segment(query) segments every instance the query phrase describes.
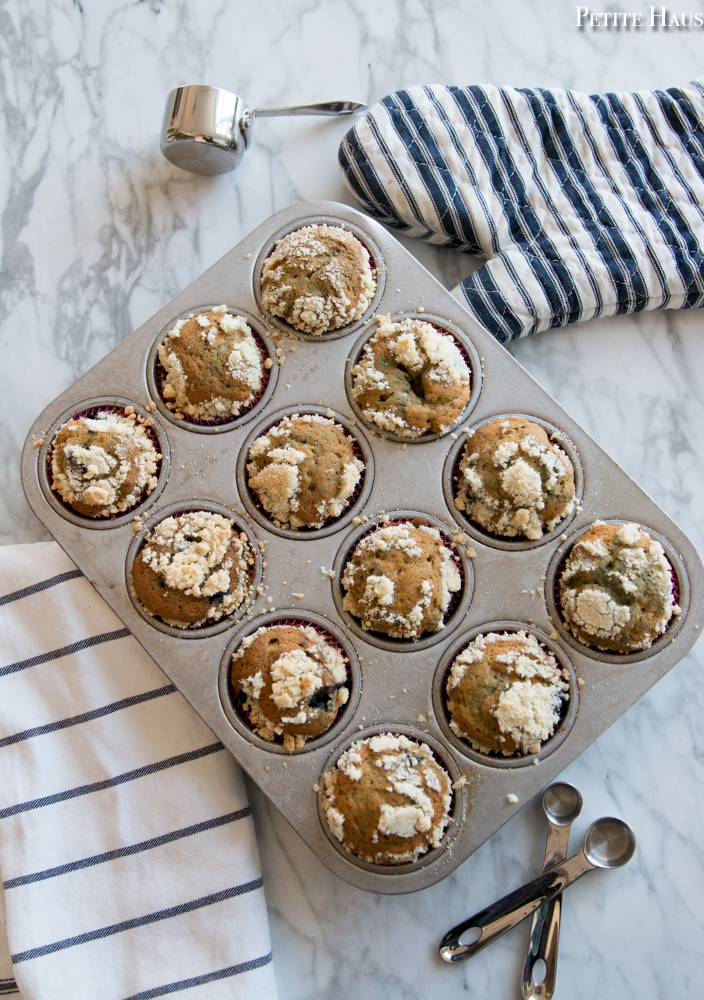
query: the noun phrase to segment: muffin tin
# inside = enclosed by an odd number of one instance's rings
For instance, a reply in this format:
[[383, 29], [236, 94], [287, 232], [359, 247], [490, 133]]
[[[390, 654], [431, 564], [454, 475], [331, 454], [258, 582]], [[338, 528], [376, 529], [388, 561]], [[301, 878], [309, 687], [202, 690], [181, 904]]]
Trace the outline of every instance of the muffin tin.
[[[463, 308], [389, 233], [353, 208], [328, 202], [291, 206], [267, 220], [50, 404], [32, 426], [22, 457], [22, 480], [30, 507], [134, 635], [329, 869], [360, 889], [400, 894], [430, 886], [451, 872], [635, 702], [691, 648], [704, 619], [704, 568], [691, 542], [673, 522]], [[391, 730], [427, 741], [457, 783], [451, 823], [441, 845], [412, 864], [385, 867], [367, 864], [346, 853], [327, 832], [314, 786], [353, 740]], [[576, 537], [596, 519], [637, 522], [663, 543], [677, 578], [682, 613], [649, 651], [622, 656], [580, 645], [561, 624], [553, 590], [563, 557]], [[526, 627], [553, 650], [570, 675], [570, 698], [555, 736], [529, 758], [500, 759], [478, 754], [448, 729], [441, 684], [451, 658], [480, 631]], [[452, 502], [452, 479], [467, 428], [509, 413], [528, 416], [549, 429], [575, 462], [580, 500], [573, 517], [537, 542], [498, 539], [468, 523]], [[146, 531], [167, 514], [199, 507], [230, 512], [250, 537], [261, 543], [255, 574], [266, 589], [237, 617], [201, 629], [175, 630], [143, 613], [130, 589], [130, 566]], [[350, 661], [351, 696], [331, 730], [292, 754], [254, 737], [233, 702], [227, 679], [228, 655], [246, 633], [271, 621], [304, 619], [334, 635]], [[471, 397], [455, 432], [400, 443], [366, 425], [350, 395], [349, 370], [375, 328], [374, 314], [415, 315], [455, 334], [472, 366]], [[354, 540], [383, 518], [409, 519], [420, 514], [452, 540], [463, 572], [463, 590], [446, 615], [446, 627], [413, 643], [362, 631], [341, 607], [340, 573]], [[322, 412], [330, 410], [373, 460], [352, 508], [321, 530], [277, 530], [247, 491], [243, 447], [285, 412]], [[229, 421], [208, 426], [178, 419], [157, 395], [156, 346], [180, 316], [224, 302], [246, 318], [274, 363], [264, 392], [251, 409]], [[315, 221], [345, 226], [368, 246], [379, 280], [376, 298], [361, 321], [319, 338], [297, 333], [259, 308], [259, 272], [275, 240], [289, 231]], [[48, 466], [52, 436], [66, 419], [96, 406], [134, 407], [143, 417], [148, 403], [163, 456], [157, 489], [134, 511], [111, 520], [90, 520], [69, 511], [51, 490]]]

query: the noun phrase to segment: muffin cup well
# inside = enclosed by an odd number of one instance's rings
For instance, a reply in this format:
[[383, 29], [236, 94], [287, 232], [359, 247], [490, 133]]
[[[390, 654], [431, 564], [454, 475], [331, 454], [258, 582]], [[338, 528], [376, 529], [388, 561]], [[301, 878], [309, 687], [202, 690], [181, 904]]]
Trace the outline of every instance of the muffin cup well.
[[[125, 579], [127, 592], [135, 608], [142, 618], [159, 631], [185, 639], [197, 639], [209, 637], [231, 628], [245, 613], [251, 604], [262, 577], [262, 558], [257, 539], [251, 528], [243, 518], [221, 504], [215, 502], [194, 500], [175, 503], [153, 512], [132, 540], [127, 553], [125, 568]], [[147, 536], [153, 528], [167, 517], [196, 511], [204, 511], [220, 514], [232, 522], [235, 528], [246, 535], [255, 560], [252, 570], [248, 596], [233, 613], [211, 624], [183, 628], [166, 623], [160, 618], [149, 613], [144, 607], [134, 591], [132, 580], [132, 565], [146, 543]]]
[[[382, 253], [374, 240], [363, 230], [350, 222], [331, 216], [310, 216], [283, 227], [271, 236], [261, 249], [254, 267], [254, 294], [259, 308], [266, 317], [268, 323], [282, 333], [293, 337], [298, 340], [309, 340], [315, 342], [335, 340], [357, 331], [374, 313], [383, 295], [386, 279], [386, 269]], [[357, 320], [343, 327], [318, 335], [307, 333], [299, 330], [281, 318], [272, 314], [264, 307], [261, 278], [264, 263], [274, 250], [276, 244], [289, 234], [310, 225], [326, 225], [339, 227], [349, 232], [359, 240], [368, 252], [376, 280], [376, 288], [373, 298], [362, 316]]]
[[[260, 525], [277, 536], [298, 540], [304, 540], [328, 536], [340, 530], [350, 523], [355, 514], [363, 508], [370, 495], [374, 478], [374, 461], [372, 451], [364, 435], [356, 425], [352, 426], [350, 419], [342, 414], [325, 407], [313, 404], [287, 407], [268, 415], [246, 439], [239, 452], [236, 469], [236, 479], [238, 494], [246, 510]], [[249, 486], [247, 468], [249, 450], [256, 439], [286, 418], [295, 414], [299, 415], [314, 414], [332, 419], [340, 425], [353, 444], [356, 456], [364, 462], [365, 470], [352, 498], [341, 514], [319, 528], [287, 528], [277, 526]]]
[[[335, 606], [346, 626], [359, 638], [369, 644], [385, 650], [400, 652], [424, 649], [444, 640], [462, 622], [471, 602], [474, 584], [474, 573], [471, 561], [467, 559], [463, 546], [453, 546], [451, 530], [445, 523], [421, 511], [415, 510], [396, 510], [372, 517], [349, 534], [338, 550], [333, 567], [334, 576], [331, 581]], [[454, 595], [448, 608], [443, 617], [444, 627], [434, 632], [425, 634], [418, 639], [396, 639], [376, 631], [365, 631], [362, 627], [360, 621], [343, 607], [345, 593], [341, 580], [347, 562], [361, 539], [379, 527], [411, 521], [418, 517], [426, 519], [429, 526], [435, 528], [440, 532], [444, 544], [453, 552], [462, 580], [461, 590]]]
[[[355, 649], [340, 629], [327, 619], [315, 613], [296, 608], [280, 610], [256, 617], [238, 630], [226, 647], [221, 660], [218, 678], [218, 686], [221, 704], [229, 722], [242, 737], [262, 750], [288, 757], [307, 753], [327, 744], [337, 738], [352, 720], [361, 696], [362, 676]], [[307, 739], [303, 747], [292, 751], [285, 750], [281, 741], [267, 741], [255, 733], [231, 683], [232, 656], [243, 640], [260, 628], [275, 625], [312, 626], [324, 639], [339, 648], [347, 660], [347, 683], [349, 690], [349, 701], [339, 708], [337, 716], [330, 728], [317, 737]]]
[[559, 596], [560, 577], [566, 561], [576, 541], [588, 531], [593, 524], [587, 524], [572, 532], [555, 551], [547, 568], [544, 589], [548, 615], [563, 640], [584, 655], [601, 662], [624, 665], [641, 661], [658, 653], [675, 638], [684, 623], [690, 600], [690, 588], [687, 573], [680, 556], [666, 538], [653, 529], [634, 520], [618, 519], [601, 519], [605, 524], [621, 525], [635, 523], [654, 540], [661, 544], [671, 568], [676, 602], [680, 608], [680, 614], [672, 617], [664, 633], [657, 638], [649, 648], [628, 653], [603, 650], [580, 641], [567, 626], [562, 615]]
[[179, 419], [167, 405], [162, 395], [162, 389], [166, 374], [159, 357], [158, 350], [176, 323], [192, 315], [212, 310], [215, 306], [211, 304], [193, 307], [174, 317], [161, 331], [152, 344], [148, 355], [146, 374], [149, 392], [160, 413], [173, 424], [197, 433], [216, 434], [231, 430], [248, 422], [261, 412], [269, 401], [275, 389], [279, 371], [274, 344], [267, 338], [265, 326], [249, 313], [235, 306], [227, 305], [227, 311], [244, 319], [249, 326], [264, 362], [271, 360], [271, 368], [263, 368], [262, 385], [252, 402], [236, 416], [224, 416], [207, 421], [185, 415]]
[[457, 344], [470, 370], [470, 396], [461, 414], [446, 431], [434, 434], [428, 433], [414, 438], [404, 437], [384, 430], [374, 423], [367, 420], [353, 393], [353, 385], [352, 370], [359, 360], [367, 343], [376, 334], [376, 328], [369, 329], [357, 340], [346, 362], [344, 380], [347, 397], [356, 417], [376, 436], [383, 439], [404, 444], [421, 444], [437, 440], [456, 430], [469, 415], [476, 405], [481, 391], [482, 377], [482, 364], [478, 351], [469, 337], [454, 324], [441, 317], [430, 313], [405, 312], [390, 316], [391, 323], [409, 319], [428, 323], [440, 331], [451, 335]]
[[[320, 822], [330, 843], [341, 856], [351, 864], [366, 871], [398, 878], [404, 875], [440, 862], [465, 822], [468, 802], [467, 783], [460, 783], [462, 774], [448, 749], [432, 736], [413, 727], [404, 724], [384, 723], [356, 730], [337, 745], [326, 762], [318, 782], [317, 805]], [[449, 821], [439, 847], [430, 849], [413, 862], [405, 862], [397, 864], [379, 864], [366, 861], [346, 849], [333, 835], [328, 825], [323, 805], [324, 774], [332, 770], [341, 756], [354, 743], [384, 733], [402, 735], [428, 746], [450, 777], [453, 787]]]
[[[170, 449], [168, 439], [163, 428], [143, 406], [133, 400], [114, 396], [102, 396], [87, 399], [67, 410], [57, 418], [46, 432], [37, 457], [37, 471], [40, 488], [49, 505], [66, 520], [82, 527], [101, 530], [118, 527], [133, 520], [137, 513], [145, 511], [153, 505], [163, 490], [168, 480], [170, 457]], [[119, 514], [93, 518], [78, 513], [52, 489], [53, 478], [51, 468], [54, 441], [61, 427], [71, 420], [81, 417], [93, 417], [100, 411], [107, 411], [124, 415], [126, 407], [131, 407], [144, 421], [153, 420], [146, 430], [161, 454], [156, 488], [143, 499], [125, 511]]]
[[452, 516], [465, 532], [474, 539], [488, 546], [509, 551], [532, 549], [542, 546], [559, 537], [576, 516], [582, 503], [584, 488], [584, 476], [581, 461], [574, 445], [564, 432], [542, 418], [522, 413], [509, 412], [493, 415], [469, 426], [469, 430], [476, 430], [494, 421], [514, 417], [527, 420], [540, 426], [554, 443], [565, 453], [572, 463], [574, 470], [575, 489], [573, 510], [551, 531], [544, 533], [539, 539], [531, 540], [519, 536], [511, 538], [492, 533], [467, 517], [455, 504], [460, 464], [468, 437], [466, 433], [460, 434], [448, 453], [443, 470], [443, 491], [446, 503]]
[[[496, 621], [483, 624], [461, 634], [445, 651], [437, 666], [433, 680], [432, 700], [435, 717], [446, 739], [462, 754], [478, 764], [505, 769], [513, 769], [530, 765], [548, 756], [558, 748], [568, 736], [577, 716], [579, 700], [579, 689], [574, 667], [562, 648], [541, 631], [526, 623], [515, 621]], [[492, 753], [483, 753], [474, 749], [467, 740], [459, 736], [452, 730], [446, 700], [446, 682], [454, 660], [477, 636], [494, 632], [506, 634], [523, 631], [534, 636], [539, 642], [553, 653], [560, 667], [568, 672], [569, 699], [563, 703], [560, 721], [553, 735], [544, 742], [537, 753], [506, 757]]]

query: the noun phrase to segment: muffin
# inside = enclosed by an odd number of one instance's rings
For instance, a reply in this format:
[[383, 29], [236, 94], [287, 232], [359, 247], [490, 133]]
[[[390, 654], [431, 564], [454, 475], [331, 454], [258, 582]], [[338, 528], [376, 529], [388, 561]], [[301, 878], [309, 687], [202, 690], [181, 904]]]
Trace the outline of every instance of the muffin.
[[454, 504], [470, 519], [491, 533], [510, 538], [521, 536], [531, 540], [540, 539], [544, 532], [550, 532], [573, 511], [575, 486], [573, 465], [563, 450], [550, 439], [542, 427], [522, 417], [508, 417], [491, 421], [474, 431], [470, 431], [459, 469], [458, 490]]
[[413, 319], [391, 322], [389, 316], [377, 316], [378, 330], [366, 344], [359, 360], [352, 370], [352, 390], [366, 420], [380, 428], [404, 438], [413, 439], [428, 433], [439, 434], [447, 432], [460, 417], [468, 401], [470, 392], [470, 370], [454, 338], [424, 321]]
[[294, 414], [285, 418], [256, 440], [249, 449], [248, 483], [276, 524], [288, 528], [320, 528], [328, 521], [340, 516], [350, 502], [361, 479], [365, 466], [355, 455], [352, 440], [334, 420], [315, 414]]
[[149, 417], [145, 422], [128, 406], [124, 412], [100, 411], [94, 416], [81, 416], [69, 421], [60, 428], [52, 444], [51, 459], [52, 488], [75, 512], [88, 517], [107, 517], [127, 511], [146, 498], [157, 486], [157, 476], [161, 457], [147, 429], [147, 423], [153, 423]]
[[261, 628], [244, 639], [232, 658], [231, 680], [235, 691], [244, 698], [244, 711], [255, 732], [266, 741], [274, 741], [277, 736], [283, 737], [284, 749], [291, 751], [301, 748], [307, 739], [317, 737], [329, 729], [336, 719], [339, 708], [347, 703], [350, 691], [346, 685], [347, 663], [342, 653], [311, 626], [297, 625], [275, 625]]
[[444, 544], [440, 531], [427, 525], [403, 522], [379, 527], [358, 542], [344, 569], [341, 583], [346, 592], [343, 601], [343, 608], [359, 619], [364, 630], [374, 630], [400, 639], [415, 639], [428, 632], [434, 632], [444, 627], [443, 616], [449, 607], [452, 595], [461, 589], [462, 584], [459, 570], [452, 553]]
[[[203, 423], [229, 417], [235, 417], [250, 407], [256, 399], [262, 387], [265, 366], [260, 349], [249, 326], [241, 316], [230, 313], [224, 304], [205, 312], [194, 313], [176, 323], [158, 349], [159, 359], [166, 373], [161, 393], [169, 408]], [[271, 367], [271, 361], [267, 359], [266, 367]]]
[[568, 699], [568, 683], [554, 655], [531, 635], [523, 631], [503, 634], [490, 633], [477, 636], [454, 660], [446, 682], [446, 703], [453, 732], [470, 743], [473, 748], [482, 753], [497, 753], [506, 756], [537, 753], [545, 741], [552, 736], [560, 721], [563, 702]]
[[216, 622], [234, 612], [250, 596], [255, 559], [246, 535], [237, 531], [230, 520], [220, 514], [207, 511], [192, 511], [165, 518], [150, 531], [142, 548], [132, 566], [132, 581], [135, 594], [149, 614], [160, 618], [168, 624], [183, 628], [195, 627]]
[[362, 316], [371, 302], [376, 289], [376, 280], [367, 249], [353, 234], [339, 227], [316, 223], [291, 232], [278, 242], [270, 256], [264, 262], [261, 280], [263, 306], [270, 313], [281, 318], [300, 331], [314, 335], [321, 335], [349, 324]]
[[427, 745], [400, 735], [385, 733], [355, 742], [339, 759], [335, 767], [324, 775], [323, 808], [330, 831], [346, 850], [369, 862], [379, 864], [397, 864], [414, 861], [432, 847], [438, 847], [448, 823], [452, 797], [450, 777]]
[[565, 563], [559, 579], [559, 601], [565, 624], [580, 642], [605, 650], [625, 653], [649, 648], [658, 636], [665, 632], [672, 617], [681, 614], [675, 600], [672, 568], [660, 543], [652, 538], [636, 524], [613, 525], [598, 521], [576, 541]]

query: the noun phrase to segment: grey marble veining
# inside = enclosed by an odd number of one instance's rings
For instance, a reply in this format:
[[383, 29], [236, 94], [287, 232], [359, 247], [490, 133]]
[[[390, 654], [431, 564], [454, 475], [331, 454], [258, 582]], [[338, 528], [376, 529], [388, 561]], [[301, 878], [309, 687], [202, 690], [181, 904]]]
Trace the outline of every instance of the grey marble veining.
[[[704, 31], [577, 30], [574, 5], [560, 0], [449, 0], [432, 4], [426, 0], [329, 0], [247, 3], [242, 0], [169, 0], [124, 4], [111, 0], [8, 0], [0, 6], [2, 269], [0, 280], [0, 541], [8, 543], [44, 537], [21, 496], [18, 450], [37, 411], [270, 213], [295, 201], [330, 198], [351, 203], [338, 174], [335, 151], [347, 124], [319, 119], [257, 121], [254, 145], [235, 174], [209, 179], [183, 173], [163, 160], [156, 144], [165, 94], [178, 83], [208, 83], [233, 89], [254, 106], [348, 97], [371, 101], [405, 84], [482, 82], [572, 87], [589, 91], [667, 87], [701, 75]], [[640, 843], [635, 859], [624, 871], [590, 875], [572, 889], [566, 902], [556, 996], [580, 1000], [677, 1000], [701, 997], [704, 974], [704, 834], [704, 705], [701, 645], [564, 772], [583, 792], [586, 807], [574, 830], [573, 843], [597, 814], [620, 814], [634, 826]], [[463, 967], [447, 968], [433, 957], [437, 939], [449, 926], [538, 872], [545, 830], [536, 802], [529, 805], [448, 879], [425, 892], [395, 899], [353, 890], [328, 873], [257, 790], [252, 787], [275, 947], [275, 966], [282, 1000], [418, 1000], [436, 995], [501, 1000], [517, 997], [527, 928], [515, 931]], [[619, 317], [548, 333], [512, 346], [512, 352], [689, 534], [701, 550], [704, 542], [704, 361], [704, 313], [687, 310]], [[477, 265], [450, 250], [404, 241], [449, 288]]]

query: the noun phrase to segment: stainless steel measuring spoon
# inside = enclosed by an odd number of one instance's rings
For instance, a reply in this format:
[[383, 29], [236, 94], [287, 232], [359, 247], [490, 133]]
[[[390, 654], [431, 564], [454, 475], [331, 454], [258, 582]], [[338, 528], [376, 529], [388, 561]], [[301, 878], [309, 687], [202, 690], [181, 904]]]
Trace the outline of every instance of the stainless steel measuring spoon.
[[[558, 894], [534, 913], [529, 942], [521, 983], [522, 993], [525, 1000], [550, 1000], [554, 991], [560, 930], [562, 895]], [[548, 821], [548, 830], [543, 867], [544, 873], [564, 861], [567, 857], [571, 825], [581, 812], [583, 801], [580, 792], [568, 782], [557, 782], [545, 789], [542, 799], [542, 806]], [[536, 964], [544, 962], [544, 970]], [[543, 973], [541, 978], [535, 973], [539, 970]]]
[[349, 101], [338, 101], [278, 108], [261, 108], [250, 110], [238, 96], [226, 90], [202, 85], [189, 85], [174, 89], [168, 94], [159, 147], [166, 158], [183, 169], [202, 174], [211, 175], [229, 172], [238, 165], [250, 144], [252, 127], [255, 118], [305, 115], [348, 116], [367, 109], [365, 104]]
[[[623, 866], [632, 858], [636, 845], [635, 834], [628, 824], [618, 818], [604, 817], [592, 824], [587, 833], [584, 845], [578, 853], [451, 929], [442, 940], [439, 949], [441, 957], [449, 963], [460, 962], [470, 958], [547, 903], [584, 874], [593, 869], [611, 869]], [[461, 942], [461, 937], [474, 938], [466, 943]]]

